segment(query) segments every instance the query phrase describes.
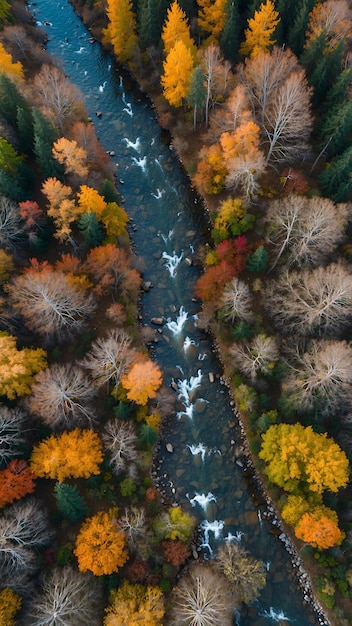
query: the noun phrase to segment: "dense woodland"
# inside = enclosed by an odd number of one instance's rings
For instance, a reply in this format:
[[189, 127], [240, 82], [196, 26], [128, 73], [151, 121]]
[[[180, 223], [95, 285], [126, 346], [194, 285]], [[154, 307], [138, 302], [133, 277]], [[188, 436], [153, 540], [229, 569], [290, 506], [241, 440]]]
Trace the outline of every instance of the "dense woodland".
[[[232, 624], [233, 608], [256, 597], [265, 582], [264, 567], [236, 543], [227, 542], [210, 563], [191, 563], [195, 521], [178, 507], [163, 507], [150, 477], [150, 463], [160, 421], [175, 409], [168, 389], [163, 388], [161, 371], [149, 356], [136, 325], [142, 270], [130, 247], [127, 216], [114, 183], [114, 171], [85, 112], [82, 95], [45, 51], [46, 32], [35, 26], [31, 14], [21, 2], [0, 0], [0, 270], [1, 370], [0, 393], [0, 621], [7, 626], [59, 624], [112, 626], [129, 623], [211, 626]], [[173, 145], [209, 210], [213, 247], [199, 252], [205, 267], [195, 291], [204, 304], [198, 323], [215, 334], [255, 463], [313, 573], [315, 588], [333, 623], [345, 626], [351, 614], [352, 572], [352, 512], [348, 497], [349, 466], [352, 456], [352, 299], [350, 217], [352, 148], [351, 53], [352, 11], [347, 0], [256, 1], [214, 0], [171, 2], [146, 0], [89, 0], [76, 5], [91, 30], [136, 77], [155, 102], [161, 125], [171, 131]], [[188, 565], [176, 585], [176, 574], [187, 561]]]

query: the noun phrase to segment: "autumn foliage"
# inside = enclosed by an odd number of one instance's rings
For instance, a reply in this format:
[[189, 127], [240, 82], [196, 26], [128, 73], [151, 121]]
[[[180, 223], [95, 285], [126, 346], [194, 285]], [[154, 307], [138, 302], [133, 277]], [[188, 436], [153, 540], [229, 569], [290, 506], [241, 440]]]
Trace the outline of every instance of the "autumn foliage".
[[163, 554], [165, 561], [176, 567], [178, 567], [184, 563], [191, 553], [189, 546], [183, 542], [179, 540], [166, 540], [162, 542]]
[[106, 616], [104, 620], [104, 626], [137, 626], [141, 624], [144, 626], [162, 626], [163, 622], [163, 617], [165, 612], [162, 592], [159, 588], [150, 586], [145, 586], [137, 584], [133, 585], [125, 581], [113, 596], [112, 604], [106, 610]]
[[31, 393], [31, 388], [35, 374], [46, 367], [46, 352], [40, 348], [36, 349], [25, 348], [18, 350], [16, 346], [16, 338], [4, 331], [0, 333], [0, 370], [1, 374], [0, 389], [0, 395], [6, 396], [11, 400]]
[[16, 613], [20, 610], [22, 602], [20, 596], [15, 593], [11, 588], [5, 587], [0, 593], [0, 622], [2, 626], [14, 626], [15, 622], [15, 617]]
[[18, 459], [13, 459], [9, 464], [6, 469], [0, 471], [0, 507], [2, 507], [13, 502], [34, 491], [35, 487], [35, 478], [28, 466], [26, 461]]
[[295, 533], [298, 538], [318, 549], [327, 549], [337, 545], [340, 545], [345, 537], [345, 534], [339, 529], [337, 516], [336, 512], [325, 507], [321, 507], [311, 512], [304, 513], [299, 522], [295, 528]]
[[162, 382], [162, 374], [160, 368], [150, 360], [148, 359], [144, 361], [139, 361], [132, 365], [129, 371], [121, 376], [121, 384], [127, 391], [127, 395], [128, 399], [142, 405], [147, 404], [149, 398], [154, 398]]

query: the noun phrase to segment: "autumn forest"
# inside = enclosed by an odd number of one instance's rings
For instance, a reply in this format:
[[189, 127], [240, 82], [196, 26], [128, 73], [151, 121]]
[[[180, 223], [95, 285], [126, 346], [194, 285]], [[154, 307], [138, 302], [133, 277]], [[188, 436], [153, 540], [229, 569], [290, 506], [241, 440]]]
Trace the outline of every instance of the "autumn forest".
[[[117, 625], [232, 626], [235, 609], [256, 599], [265, 584], [265, 566], [236, 542], [225, 542], [210, 563], [193, 558], [197, 545], [196, 521], [190, 513], [161, 500], [150, 470], [161, 423], [175, 408], [157, 363], [152, 358], [138, 324], [139, 299], [143, 288], [143, 269], [131, 246], [128, 213], [116, 183], [115, 170], [85, 110], [83, 95], [46, 51], [47, 35], [21, 0], [0, 0], [0, 618], [1, 626]], [[92, 34], [130, 72], [155, 105], [160, 125], [170, 133], [170, 142], [203, 202], [209, 221], [209, 245], [196, 252], [204, 269], [193, 295], [203, 303], [197, 324], [215, 337], [226, 377], [245, 428], [248, 451], [265, 488], [306, 564], [316, 596], [333, 626], [348, 626], [352, 608], [352, 510], [349, 483], [352, 454], [352, 246], [350, 230], [352, 186], [352, 6], [347, 0], [182, 0], [78, 0], [73, 3]]]

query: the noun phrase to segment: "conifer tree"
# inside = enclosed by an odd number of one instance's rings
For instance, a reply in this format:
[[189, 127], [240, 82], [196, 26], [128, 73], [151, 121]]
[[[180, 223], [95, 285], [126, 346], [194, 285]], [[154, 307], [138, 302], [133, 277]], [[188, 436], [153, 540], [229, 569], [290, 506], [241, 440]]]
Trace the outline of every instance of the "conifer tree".
[[0, 72], [0, 115], [5, 118], [8, 123], [13, 124], [16, 119], [17, 107], [24, 108], [28, 106], [25, 99], [20, 93], [16, 85], [5, 72]]
[[220, 33], [222, 32], [225, 22], [225, 9], [227, 0], [198, 0], [198, 24], [202, 31], [209, 35], [205, 43], [205, 46], [212, 42], [218, 44]]
[[164, 54], [167, 56], [177, 41], [182, 41], [186, 48], [191, 51], [194, 58], [196, 54], [196, 48], [194, 42], [191, 37], [188, 21], [184, 12], [180, 7], [177, 1], [174, 1], [171, 5], [167, 12], [167, 16], [162, 31], [161, 37], [164, 47]]
[[343, 69], [338, 73], [326, 95], [325, 100], [321, 108], [323, 113], [324, 111], [328, 112], [333, 107], [340, 104], [346, 96], [347, 91], [350, 87], [352, 82], [352, 68], [348, 67]]
[[67, 518], [70, 522], [74, 523], [81, 520], [87, 515], [89, 510], [82, 496], [78, 492], [77, 486], [64, 483], [56, 482], [54, 489], [54, 493], [57, 506], [60, 513], [63, 517]]
[[348, 200], [352, 191], [352, 145], [343, 151], [341, 155], [337, 156], [331, 161], [327, 163], [325, 168], [318, 177], [318, 180], [323, 190], [330, 198], [336, 202], [343, 202]]
[[252, 58], [256, 58], [262, 50], [268, 50], [271, 45], [275, 44], [276, 40], [272, 38], [279, 22], [279, 14], [275, 10], [273, 2], [271, 0], [267, 0], [265, 4], [263, 2], [260, 6], [260, 9], [254, 13], [254, 17], [248, 20], [248, 27], [245, 32], [245, 41], [241, 44], [240, 53], [244, 55], [248, 55]]
[[191, 78], [193, 72], [194, 64], [191, 52], [186, 46], [182, 39], [177, 39], [175, 44], [171, 49], [163, 65], [164, 73], [160, 80], [163, 87], [163, 92], [165, 97], [171, 105], [177, 107], [181, 106], [183, 101], [189, 93]]
[[58, 132], [50, 122], [35, 108], [32, 109], [33, 123], [34, 145], [34, 153], [37, 164], [41, 171], [43, 178], [54, 177], [62, 178], [63, 172], [63, 168], [54, 158], [52, 152], [52, 147], [53, 143], [59, 136]]
[[280, 45], [285, 44], [287, 40], [288, 29], [295, 19], [298, 6], [297, 0], [276, 0], [275, 7], [279, 14], [280, 20], [275, 33], [277, 38], [277, 44]]
[[205, 76], [199, 65], [194, 70], [191, 76], [190, 83], [189, 91], [187, 97], [187, 101], [189, 105], [193, 108], [193, 130], [196, 131], [197, 115], [198, 111], [202, 111], [206, 100]]
[[154, 0], [141, 0], [138, 16], [138, 29], [139, 43], [142, 50], [145, 50], [151, 46], [158, 46], [160, 40], [161, 28], [158, 5]]
[[27, 154], [31, 154], [33, 150], [33, 143], [34, 139], [33, 130], [33, 122], [31, 110], [27, 106], [23, 108], [18, 106], [16, 113], [16, 119], [17, 133], [19, 141], [19, 147], [20, 151]]
[[225, 9], [225, 20], [223, 29], [220, 36], [220, 45], [221, 51], [225, 59], [229, 60], [231, 63], [235, 63], [238, 59], [239, 37], [240, 28], [239, 21], [238, 0], [228, 0]]
[[309, 15], [314, 5], [315, 0], [299, 0], [301, 1], [297, 4], [296, 15], [291, 25], [288, 25], [287, 42], [292, 51], [298, 56], [300, 56], [304, 48], [306, 32], [309, 19]]
[[120, 61], [124, 62], [131, 58], [137, 43], [136, 26], [136, 19], [131, 0], [108, 0], [106, 11], [109, 21], [108, 27], [103, 30], [103, 35], [106, 42], [110, 42], [113, 46], [114, 52]]
[[103, 238], [103, 234], [100, 225], [94, 212], [84, 212], [81, 216], [78, 222], [78, 226], [83, 236], [89, 247], [93, 247], [97, 246], [101, 243]]
[[331, 156], [342, 153], [341, 152], [349, 146], [349, 137], [352, 130], [352, 101], [345, 99], [338, 104], [330, 108], [319, 126], [319, 131], [320, 147], [323, 148], [328, 145], [328, 151]]

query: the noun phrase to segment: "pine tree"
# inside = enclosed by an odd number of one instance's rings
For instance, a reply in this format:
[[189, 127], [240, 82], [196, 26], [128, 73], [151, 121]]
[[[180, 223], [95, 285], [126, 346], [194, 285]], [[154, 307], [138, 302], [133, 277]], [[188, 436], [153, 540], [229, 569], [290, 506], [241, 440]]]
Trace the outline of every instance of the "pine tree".
[[201, 111], [204, 106], [206, 99], [205, 77], [203, 72], [199, 65], [194, 70], [191, 76], [189, 91], [187, 97], [187, 101], [189, 105], [193, 108], [193, 130], [196, 130], [197, 115], [198, 111]]
[[161, 25], [157, 3], [155, 0], [141, 0], [139, 11], [138, 28], [139, 43], [142, 50], [145, 50], [151, 46], [157, 47], [160, 41], [161, 29]]
[[33, 134], [33, 120], [31, 110], [27, 107], [24, 108], [17, 106], [16, 117], [17, 132], [19, 140], [19, 147], [20, 151], [27, 154], [31, 154], [33, 150], [34, 135]]
[[96, 216], [94, 212], [84, 212], [81, 216], [78, 222], [78, 226], [83, 236], [89, 247], [93, 247], [97, 246], [101, 243], [103, 238], [103, 234], [99, 223]]
[[350, 87], [352, 82], [352, 68], [348, 67], [339, 72], [332, 84], [326, 95], [325, 100], [321, 108], [322, 112], [329, 112], [330, 109], [336, 105], [338, 105], [345, 99], [347, 91]]
[[108, 27], [103, 30], [103, 35], [106, 42], [110, 42], [113, 46], [115, 54], [120, 61], [124, 62], [131, 58], [134, 52], [135, 47], [137, 43], [136, 28], [136, 19], [131, 0], [108, 0], [106, 12], [109, 20]]
[[228, 0], [198, 0], [198, 24], [202, 31], [209, 35], [203, 45], [207, 45], [212, 42], [218, 44], [219, 36], [223, 29], [225, 22], [225, 8]]
[[301, 55], [304, 47], [307, 28], [309, 19], [309, 15], [314, 5], [315, 0], [301, 0], [298, 4], [294, 21], [288, 26], [287, 41], [288, 45], [297, 56]]
[[88, 514], [89, 510], [82, 496], [80, 496], [76, 485], [71, 485], [64, 483], [56, 482], [54, 489], [54, 493], [58, 509], [61, 515], [66, 518], [71, 522], [74, 523], [81, 520]]
[[248, 27], [245, 31], [245, 41], [241, 44], [240, 53], [244, 55], [248, 55], [252, 58], [256, 58], [261, 50], [268, 50], [269, 47], [276, 43], [276, 40], [272, 38], [279, 22], [279, 15], [277, 11], [275, 11], [273, 2], [271, 0], [267, 0], [265, 4], [261, 3], [259, 10], [254, 12], [254, 17], [248, 20]]
[[238, 0], [227, 0], [225, 12], [225, 21], [223, 29], [220, 36], [220, 45], [221, 51], [225, 58], [234, 64], [238, 59], [239, 37], [240, 28], [239, 21]]
[[318, 177], [318, 181], [324, 191], [330, 198], [336, 202], [344, 202], [350, 199], [352, 191], [352, 145], [340, 154], [342, 155], [337, 156], [331, 161], [327, 163], [325, 168]]
[[175, 44], [171, 49], [163, 65], [164, 73], [160, 80], [163, 87], [163, 92], [165, 97], [171, 105], [177, 107], [181, 106], [183, 101], [187, 96], [189, 91], [191, 78], [193, 72], [194, 64], [191, 52], [186, 46], [182, 39], [177, 39]]
[[193, 39], [191, 38], [189, 25], [185, 14], [179, 6], [178, 2], [174, 1], [171, 5], [167, 12], [167, 16], [162, 31], [161, 37], [164, 47], [164, 53], [166, 57], [178, 41], [182, 41], [186, 48], [191, 51], [193, 58], [196, 54], [196, 48]]
[[308, 82], [312, 85], [314, 89], [312, 101], [316, 108], [320, 110], [323, 101], [324, 103], [325, 95], [332, 84], [335, 78], [341, 70], [343, 62], [344, 50], [344, 42], [340, 41], [332, 50], [322, 55], [322, 57], [318, 59], [315, 67], [308, 77]]
[[297, 11], [298, 5], [297, 0], [276, 0], [275, 7], [279, 14], [280, 20], [276, 30], [277, 44], [281, 45], [286, 43], [288, 31], [290, 27], [293, 23], [295, 19]]
[[319, 126], [319, 131], [320, 147], [323, 149], [328, 143], [328, 151], [331, 156], [334, 156], [341, 153], [349, 144], [349, 136], [352, 131], [352, 100], [342, 100], [341, 103], [331, 107]]
[[26, 101], [19, 91], [16, 85], [5, 72], [0, 72], [0, 115], [5, 118], [8, 123], [13, 124], [16, 119], [17, 112], [17, 108], [28, 108]]
[[32, 109], [33, 121], [34, 147], [34, 154], [38, 165], [41, 171], [43, 178], [54, 177], [62, 179], [63, 173], [63, 168], [54, 158], [52, 152], [52, 147], [53, 143], [59, 136], [58, 132], [46, 118], [35, 108]]

